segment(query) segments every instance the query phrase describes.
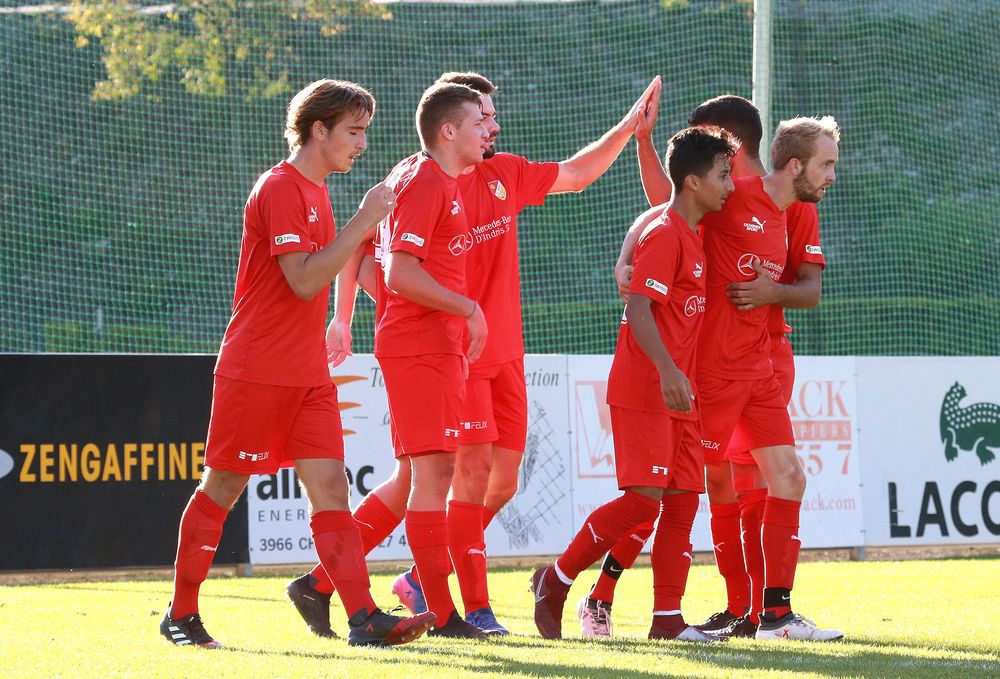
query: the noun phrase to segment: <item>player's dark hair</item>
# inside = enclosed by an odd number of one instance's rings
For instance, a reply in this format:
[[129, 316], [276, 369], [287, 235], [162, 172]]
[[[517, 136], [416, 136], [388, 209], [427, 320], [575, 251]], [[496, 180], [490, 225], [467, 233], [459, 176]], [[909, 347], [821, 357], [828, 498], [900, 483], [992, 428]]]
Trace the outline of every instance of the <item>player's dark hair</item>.
[[416, 127], [424, 148], [428, 148], [436, 141], [438, 132], [445, 123], [460, 124], [462, 117], [462, 105], [466, 102], [481, 106], [480, 93], [465, 85], [450, 83], [436, 83], [424, 92], [416, 111]]
[[448, 83], [464, 85], [473, 89], [483, 95], [489, 96], [494, 94], [498, 89], [496, 85], [484, 76], [475, 72], [449, 72], [441, 75], [436, 82], [441, 83]]
[[692, 126], [713, 125], [721, 128], [733, 135], [745, 150], [748, 157], [759, 158], [762, 135], [762, 125], [759, 111], [753, 103], [746, 99], [737, 95], [725, 94], [703, 102], [691, 112], [688, 118], [688, 124]]
[[668, 173], [676, 195], [682, 192], [685, 178], [690, 175], [705, 177], [715, 164], [718, 156], [732, 157], [738, 149], [738, 145], [733, 135], [720, 127], [712, 126], [699, 126], [686, 128], [677, 133], [670, 139], [666, 157]]
[[333, 128], [347, 113], [358, 117], [365, 114], [373, 117], [375, 110], [375, 99], [366, 89], [352, 82], [329, 79], [322, 79], [309, 84], [294, 96], [288, 105], [285, 129], [285, 136], [292, 151], [308, 142], [311, 137], [313, 122], [322, 121], [327, 129]]

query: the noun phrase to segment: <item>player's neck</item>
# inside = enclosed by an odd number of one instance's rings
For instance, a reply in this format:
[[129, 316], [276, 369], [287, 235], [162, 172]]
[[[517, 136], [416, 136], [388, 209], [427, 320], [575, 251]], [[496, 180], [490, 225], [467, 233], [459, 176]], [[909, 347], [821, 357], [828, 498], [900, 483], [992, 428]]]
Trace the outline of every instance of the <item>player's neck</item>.
[[459, 159], [452, 149], [445, 146], [441, 147], [424, 149], [424, 152], [434, 160], [448, 176], [456, 178], [464, 172], [469, 167], [464, 161]]
[[770, 197], [779, 210], [783, 211], [789, 207], [796, 199], [794, 187], [792, 183], [781, 173], [777, 171], [772, 172], [762, 177], [762, 182], [764, 190]]
[[297, 171], [310, 181], [318, 185], [324, 185], [325, 179], [329, 172], [318, 153], [315, 153], [310, 147], [306, 146], [292, 151], [287, 160]]
[[697, 228], [706, 211], [694, 201], [693, 196], [683, 192], [675, 195], [667, 206], [668, 209], [671, 209], [684, 219], [690, 229], [696, 232]]
[[751, 158], [741, 150], [731, 159], [731, 174], [736, 177], [749, 176], [757, 176], [764, 177], [767, 173], [759, 157]]

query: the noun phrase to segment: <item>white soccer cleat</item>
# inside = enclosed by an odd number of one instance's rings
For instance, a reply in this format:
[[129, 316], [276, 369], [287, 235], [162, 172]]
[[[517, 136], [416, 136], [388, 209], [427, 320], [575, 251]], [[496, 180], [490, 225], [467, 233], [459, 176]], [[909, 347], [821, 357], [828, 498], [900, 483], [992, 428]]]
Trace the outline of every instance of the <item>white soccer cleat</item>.
[[768, 623], [762, 619], [755, 636], [759, 640], [782, 639], [810, 641], [833, 641], [843, 638], [843, 633], [835, 630], [829, 630], [819, 629], [814, 622], [796, 613], [789, 613], [774, 622]]
[[581, 637], [586, 638], [612, 638], [611, 606], [604, 602], [590, 599], [585, 595], [579, 602], [577, 608], [577, 614], [581, 624]]

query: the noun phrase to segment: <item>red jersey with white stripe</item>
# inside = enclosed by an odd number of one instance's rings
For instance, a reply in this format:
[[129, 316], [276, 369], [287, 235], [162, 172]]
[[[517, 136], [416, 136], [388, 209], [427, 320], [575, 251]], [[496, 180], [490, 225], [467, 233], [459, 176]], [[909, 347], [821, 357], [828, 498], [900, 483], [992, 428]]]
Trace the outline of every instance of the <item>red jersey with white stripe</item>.
[[457, 177], [469, 224], [467, 260], [467, 294], [479, 303], [487, 320], [490, 338], [476, 364], [477, 368], [503, 363], [524, 357], [516, 215], [527, 205], [542, 205], [558, 174], [559, 166], [556, 162], [534, 163], [518, 155], [499, 153], [473, 167], [472, 171]]
[[748, 311], [738, 311], [727, 296], [728, 283], [754, 280], [758, 275], [753, 266], [759, 263], [773, 280], [778, 280], [784, 271], [787, 251], [785, 214], [776, 205], [764, 189], [761, 176], [734, 178], [735, 190], [729, 195], [721, 211], [706, 214], [703, 219], [707, 274], [705, 320], [699, 350], [699, 371], [718, 377], [737, 380], [754, 380], [772, 375], [768, 326], [769, 308], [765, 306]]
[[385, 180], [396, 195], [396, 208], [378, 225], [375, 243], [376, 279], [376, 325], [374, 349], [375, 356], [396, 357], [435, 354], [463, 354], [466, 322], [464, 318], [416, 303], [387, 288], [384, 279], [384, 256], [394, 252], [406, 252], [419, 258], [422, 268], [443, 287], [460, 294], [466, 294], [466, 253], [468, 249], [468, 226], [461, 197], [456, 180], [445, 173], [428, 154], [420, 152], [399, 162]]
[[[678, 369], [686, 375], [695, 390], [696, 350], [705, 310], [705, 251], [700, 237], [674, 209], [668, 209], [645, 229], [635, 249], [630, 294], [647, 296], [652, 302], [651, 309], [660, 338]], [[680, 419], [697, 419], [697, 409], [684, 413], [668, 409], [663, 402], [658, 371], [637, 341], [627, 320], [623, 314], [615, 354], [608, 382], [607, 401], [610, 405], [647, 412], [661, 412]]]
[[[805, 263], [815, 263], [825, 268], [825, 258], [821, 249], [818, 214], [816, 204], [798, 200], [786, 209], [786, 216], [788, 239], [787, 260], [785, 268], [779, 280], [783, 285], [796, 282], [799, 265]], [[783, 306], [773, 305], [769, 309], [768, 328], [769, 334], [776, 335], [789, 333], [793, 330], [785, 321]]]
[[307, 179], [290, 163], [283, 161], [260, 176], [249, 196], [244, 209], [244, 222], [232, 315], [224, 336], [215, 370], [216, 374], [237, 380], [278, 386], [297, 387], [321, 386], [329, 382], [324, 329], [329, 305], [329, 285], [309, 300], [303, 301], [292, 291], [277, 261], [278, 255], [291, 252], [316, 252], [334, 240], [336, 231], [329, 194], [325, 184], [318, 185]]

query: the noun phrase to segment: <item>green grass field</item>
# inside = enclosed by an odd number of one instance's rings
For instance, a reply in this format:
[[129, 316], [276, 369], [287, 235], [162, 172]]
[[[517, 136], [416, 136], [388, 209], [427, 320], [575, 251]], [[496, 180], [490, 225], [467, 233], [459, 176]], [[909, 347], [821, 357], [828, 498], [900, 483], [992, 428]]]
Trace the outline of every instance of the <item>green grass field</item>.
[[[310, 635], [283, 594], [286, 577], [212, 578], [202, 587], [202, 615], [210, 632], [229, 647], [221, 651], [174, 647], [158, 636], [157, 626], [172, 589], [166, 580], [91, 582], [45, 585], [0, 586], [0, 676], [93, 676], [192, 677], [249, 676], [286, 677], [341, 676], [349, 677], [514, 676], [702, 677], [868, 676], [1000, 677], [1000, 557], [926, 561], [805, 563], [799, 566], [794, 599], [798, 610], [823, 625], [843, 630], [847, 640], [830, 644], [737, 641], [709, 646], [646, 640], [651, 600], [651, 570], [639, 566], [623, 576], [614, 608], [615, 640], [582, 642], [574, 616], [576, 602], [594, 580], [594, 571], [582, 575], [567, 601], [563, 642], [540, 640], [531, 621], [532, 597], [527, 587], [530, 569], [499, 569], [491, 574], [491, 589], [498, 618], [515, 633], [507, 639], [467, 643], [422, 639], [409, 646], [385, 649], [354, 650], [343, 640], [325, 640]], [[699, 621], [716, 610], [723, 599], [722, 583], [713, 565], [693, 567], [684, 604], [688, 621]], [[372, 576], [375, 597], [383, 607], [392, 604], [390, 573]], [[334, 611], [334, 628], [346, 635], [346, 623], [338, 603]]]

